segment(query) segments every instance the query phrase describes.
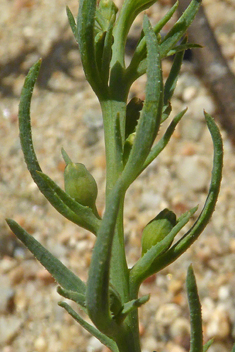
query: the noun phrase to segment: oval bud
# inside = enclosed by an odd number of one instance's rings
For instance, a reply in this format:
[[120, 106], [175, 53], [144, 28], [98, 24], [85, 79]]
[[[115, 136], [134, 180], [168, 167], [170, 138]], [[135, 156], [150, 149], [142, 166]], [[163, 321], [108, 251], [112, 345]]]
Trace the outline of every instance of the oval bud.
[[105, 32], [108, 30], [110, 22], [115, 20], [118, 9], [117, 7], [112, 0], [100, 0], [99, 4], [96, 9], [95, 22], [95, 35], [99, 32]]
[[143, 231], [142, 238], [142, 256], [153, 246], [155, 245], [165, 238], [176, 224], [176, 222], [177, 222], [175, 213], [166, 208], [160, 212], [156, 217], [147, 224]]
[[80, 163], [69, 162], [66, 167], [64, 173], [64, 178], [65, 192], [67, 193], [79, 203], [85, 206], [88, 206], [94, 210], [95, 208], [95, 203], [97, 196], [98, 190], [96, 182], [92, 175], [88, 171], [84, 165]]

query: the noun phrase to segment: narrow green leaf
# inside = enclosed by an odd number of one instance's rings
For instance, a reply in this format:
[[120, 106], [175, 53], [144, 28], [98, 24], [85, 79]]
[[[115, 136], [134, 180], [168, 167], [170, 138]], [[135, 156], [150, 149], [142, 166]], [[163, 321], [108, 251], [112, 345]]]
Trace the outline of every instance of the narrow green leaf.
[[[192, 0], [186, 10], [165, 37], [160, 45], [161, 59], [167, 56], [170, 50], [173, 49], [178, 42], [186, 32], [188, 28], [191, 24], [196, 15], [201, 4], [201, 0]], [[147, 66], [146, 54], [146, 50], [144, 47], [141, 52], [141, 55], [138, 55], [133, 62], [128, 68], [126, 75], [126, 80], [130, 86], [135, 80], [146, 72]]]
[[[214, 340], [213, 338], [209, 340], [203, 347], [203, 352], [207, 352], [211, 345], [213, 344]], [[233, 350], [231, 351], [234, 352], [235, 352], [235, 349]], [[234, 347], [235, 348], [235, 344]]]
[[[175, 237], [190, 219], [195, 212], [196, 212], [198, 207], [194, 207], [194, 208], [190, 210], [185, 213], [178, 219], [177, 223], [166, 237], [158, 243], [150, 248], [137, 262], [132, 268], [130, 273], [132, 280], [135, 284], [139, 286], [145, 279], [155, 273], [157, 270], [155, 263], [159, 261], [156, 260], [168, 249]], [[165, 253], [168, 253], [169, 249], [168, 251]]]
[[69, 23], [73, 34], [77, 43], [78, 43], [78, 32], [76, 23], [73, 15], [71, 11], [67, 5], [66, 7], [66, 11]]
[[148, 301], [150, 297], [150, 295], [149, 294], [140, 298], [132, 300], [128, 302], [123, 305], [123, 308], [120, 313], [116, 316], [113, 318], [118, 322], [116, 323], [120, 324], [124, 321], [128, 314], [132, 312], [134, 310], [140, 307]]
[[197, 290], [197, 286], [192, 266], [191, 264], [188, 269], [186, 282], [188, 299], [190, 312], [191, 337], [190, 344], [190, 352], [203, 352], [203, 336], [202, 325], [201, 306]]
[[65, 289], [59, 286], [57, 289], [57, 292], [62, 296], [65, 298], [69, 299], [75, 302], [87, 313], [85, 302], [86, 298], [85, 295], [74, 291], [68, 290]]
[[36, 258], [51, 274], [54, 278], [61, 286], [67, 290], [75, 291], [79, 293], [85, 294], [86, 286], [84, 282], [71, 271], [55, 257], [45, 248], [32, 236], [25, 231], [21, 226], [11, 219], [6, 219], [7, 223], [12, 231], [17, 237], [33, 254]]
[[[131, 80], [131, 74], [136, 72], [139, 64], [141, 60], [145, 59], [147, 51], [146, 44], [146, 39], [144, 35], [144, 32], [142, 31], [141, 37], [133, 55], [131, 62], [126, 72], [127, 81]], [[172, 7], [166, 14], [153, 28], [155, 34], [158, 34], [174, 14], [178, 7], [178, 1], [176, 1], [176, 2]], [[132, 79], [132, 83], [134, 80], [136, 79]]]
[[102, 63], [103, 54], [104, 46], [105, 39], [107, 32], [98, 32], [96, 36], [95, 37], [95, 58], [97, 67], [99, 71], [101, 71]]
[[168, 127], [164, 135], [163, 136], [155, 146], [154, 145], [148, 156], [141, 171], [141, 172], [155, 159], [166, 146], [168, 143], [177, 125], [180, 121], [182, 117], [183, 117], [187, 110], [187, 108], [181, 112], [178, 114], [177, 114]]
[[112, 336], [116, 334], [117, 325], [111, 316], [109, 300], [109, 275], [112, 250], [112, 246], [118, 212], [120, 203], [120, 199], [122, 192], [122, 185], [119, 181], [111, 191], [108, 197], [105, 211], [101, 225], [97, 234], [97, 239], [93, 250], [87, 285], [86, 304], [89, 316], [99, 330], [109, 336]]
[[161, 123], [163, 123], [169, 116], [172, 110], [172, 107], [170, 102], [168, 102], [168, 104], [164, 106], [163, 107], [162, 115], [161, 119]]
[[98, 97], [101, 98], [107, 93], [106, 88], [103, 83], [101, 78], [99, 72], [96, 62], [95, 54], [94, 35], [95, 16], [96, 10], [96, 0], [89, 0], [91, 1], [83, 0], [79, 0], [79, 10], [77, 19], [78, 41], [82, 63], [87, 80]]
[[89, 230], [95, 234], [97, 233], [101, 221], [97, 218], [90, 207], [81, 205], [70, 196], [57, 185], [50, 177], [43, 173], [38, 171], [38, 175], [45, 181], [48, 186], [49, 187], [50, 187], [54, 194], [58, 195], [59, 199], [63, 202], [64, 206], [68, 207], [74, 214], [74, 218], [76, 219], [76, 223], [81, 226]]
[[58, 305], [64, 308], [78, 323], [90, 333], [94, 336], [102, 343], [108, 347], [113, 352], [119, 352], [119, 351], [115, 342], [103, 334], [98, 330], [94, 327], [88, 323], [76, 312], [66, 303], [64, 302], [59, 302]]
[[115, 15], [113, 15], [110, 21], [108, 29], [105, 37], [104, 44], [103, 52], [102, 57], [101, 76], [105, 84], [108, 84], [109, 77], [110, 71], [110, 63], [112, 55], [112, 45], [114, 40], [113, 35], [113, 29], [115, 21]]
[[170, 56], [174, 55], [180, 52], [190, 49], [199, 48], [204, 48], [201, 45], [192, 43], [188, 43], [186, 44], [182, 44], [177, 46], [173, 48], [167, 53], [167, 57]]
[[169, 51], [173, 48], [186, 32], [188, 28], [191, 24], [195, 17], [200, 7], [202, 0], [192, 0], [182, 15], [172, 28], [165, 37], [161, 45], [161, 57], [165, 57]]
[[[165, 84], [164, 89], [164, 106], [166, 106], [169, 102], [171, 99], [175, 89], [179, 74], [183, 60], [184, 54], [186, 52], [182, 51], [175, 56], [170, 72]], [[185, 38], [184, 42], [187, 42], [187, 38]]]
[[67, 165], [72, 162], [71, 158], [70, 158], [64, 149], [63, 147], [61, 150], [61, 152], [62, 156], [66, 164]]
[[146, 98], [136, 130], [136, 134], [133, 146], [122, 176], [125, 184], [129, 186], [137, 176], [142, 168], [144, 162], [149, 153], [159, 129], [161, 119], [162, 105], [162, 94], [163, 89], [160, 54], [158, 42], [147, 17], [145, 15], [143, 24], [147, 45], [147, 52], [148, 50], [147, 58], [148, 64], [147, 73]]
[[182, 238], [157, 260], [155, 264], [156, 272], [160, 271], [174, 261], [192, 245], [202, 232], [206, 226], [210, 219], [214, 211], [219, 192], [222, 177], [223, 157], [223, 144], [219, 129], [218, 128], [213, 119], [209, 114], [205, 113], [206, 122], [212, 137], [214, 148], [214, 153], [212, 174], [210, 187], [207, 198], [202, 211], [197, 220], [192, 227]]
[[41, 63], [40, 59], [30, 70], [25, 80], [21, 95], [19, 109], [19, 119], [20, 139], [22, 148], [24, 155], [25, 161], [27, 165], [29, 171], [34, 181], [37, 185], [39, 189], [56, 210], [69, 220], [93, 232], [96, 232], [97, 227], [94, 228], [93, 224], [90, 225], [87, 221], [83, 221], [81, 225], [81, 218], [76, 214], [67, 206], [64, 203], [60, 198], [48, 185], [43, 178], [39, 175], [38, 170], [40, 173], [41, 169], [39, 164], [34, 150], [32, 138], [30, 115], [30, 109], [31, 101], [33, 90], [36, 80], [38, 76]]

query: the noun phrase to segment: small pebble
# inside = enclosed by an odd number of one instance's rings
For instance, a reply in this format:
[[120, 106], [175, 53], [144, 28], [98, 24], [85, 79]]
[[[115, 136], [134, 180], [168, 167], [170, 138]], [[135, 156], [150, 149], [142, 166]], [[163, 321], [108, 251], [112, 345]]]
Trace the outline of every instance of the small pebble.
[[201, 191], [208, 187], [209, 179], [209, 173], [207, 167], [207, 166], [204, 161], [203, 158], [197, 155], [193, 155], [193, 156], [181, 158], [177, 165], [177, 173], [178, 177], [183, 181], [190, 190], [195, 191]]
[[170, 325], [170, 334], [174, 341], [176, 343], [187, 348], [189, 347], [190, 343], [190, 327], [188, 319], [179, 317]]
[[199, 96], [192, 100], [189, 104], [189, 111], [192, 117], [197, 118], [195, 119], [203, 120], [204, 122], [204, 117], [203, 110], [205, 110], [208, 114], [213, 115], [213, 114], [215, 110], [215, 105], [211, 97], [202, 95], [203, 96]]
[[13, 286], [18, 284], [23, 280], [24, 276], [24, 270], [22, 266], [21, 265], [17, 267], [10, 271], [9, 276], [11, 283]]
[[10, 285], [10, 281], [8, 277], [0, 277], [0, 314], [7, 314], [11, 308], [14, 297], [14, 291], [11, 287]]
[[143, 344], [144, 349], [149, 352], [156, 351], [157, 349], [157, 342], [155, 338], [151, 336], [147, 337], [149, 338], [144, 339]]
[[185, 89], [183, 92], [182, 97], [185, 102], [191, 101], [196, 95], [197, 93], [197, 88], [194, 86], [190, 86], [186, 88]]
[[186, 352], [186, 350], [182, 347], [178, 345], [171, 342], [168, 342], [166, 345], [166, 352]]
[[230, 291], [228, 286], [227, 285], [225, 286], [221, 286], [219, 289], [218, 293], [218, 297], [219, 299], [224, 301], [228, 299], [230, 296]]
[[230, 321], [227, 312], [220, 306], [218, 306], [214, 311], [211, 316], [206, 327], [206, 333], [209, 339], [213, 337], [219, 339], [224, 339], [228, 337], [230, 333]]
[[55, 281], [51, 274], [45, 269], [42, 269], [38, 271], [36, 275], [36, 278], [40, 280], [46, 285], [50, 284], [55, 283]]
[[97, 339], [95, 337], [91, 337], [88, 342], [87, 348], [87, 352], [98, 352], [102, 350], [103, 346], [103, 344]]
[[39, 337], [35, 340], [34, 345], [34, 346], [37, 352], [46, 352], [48, 350], [48, 346], [46, 341], [44, 337]]
[[4, 348], [3, 346], [3, 352], [14, 352], [13, 347], [9, 346], [5, 346]]
[[184, 284], [181, 280], [177, 280], [173, 279], [174, 280], [171, 280], [168, 287], [170, 291], [171, 292], [175, 295], [180, 291], [181, 291], [184, 286]]
[[1, 330], [0, 339], [0, 345], [4, 345], [9, 344], [12, 340], [19, 332], [19, 330], [22, 324], [22, 320], [17, 317], [13, 315], [11, 316], [0, 316], [0, 332]]
[[158, 324], [163, 326], [167, 326], [171, 325], [176, 318], [180, 316], [181, 312], [181, 311], [180, 307], [176, 304], [172, 303], [166, 303], [168, 304], [164, 304], [159, 307], [155, 316], [156, 320]]

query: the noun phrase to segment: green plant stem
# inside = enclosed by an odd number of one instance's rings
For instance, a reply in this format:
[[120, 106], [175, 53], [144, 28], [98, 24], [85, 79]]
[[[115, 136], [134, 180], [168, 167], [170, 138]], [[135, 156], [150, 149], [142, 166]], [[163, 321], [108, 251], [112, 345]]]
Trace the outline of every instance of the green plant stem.
[[136, 335], [134, 330], [134, 326], [130, 326], [126, 324], [125, 325], [125, 326], [120, 334], [118, 334], [118, 338], [114, 341], [116, 342], [119, 349], [119, 352], [141, 352], [139, 334], [137, 335], [139, 336]]
[[124, 199], [124, 195], [120, 202], [118, 215], [116, 224], [116, 228], [113, 241], [113, 245], [111, 263], [110, 279], [112, 283], [118, 291], [121, 297], [123, 304], [130, 300], [129, 295], [129, 271], [127, 265], [125, 251], [124, 235], [123, 226], [123, 215]]
[[115, 127], [117, 115], [119, 116], [121, 140], [123, 145], [124, 141], [125, 129], [125, 120], [126, 102], [124, 97], [122, 101], [118, 101], [109, 99], [101, 101], [101, 105], [103, 116], [104, 124], [104, 128], [106, 156], [106, 197], [110, 193], [116, 182], [119, 177], [122, 170], [122, 155], [118, 149], [117, 142], [116, 128]]

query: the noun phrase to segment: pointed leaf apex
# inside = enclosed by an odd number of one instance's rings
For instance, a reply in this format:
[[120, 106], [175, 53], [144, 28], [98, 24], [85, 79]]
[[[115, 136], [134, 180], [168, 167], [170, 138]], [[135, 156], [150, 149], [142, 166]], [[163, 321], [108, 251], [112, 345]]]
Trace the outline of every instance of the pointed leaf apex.
[[69, 163], [72, 163], [72, 160], [71, 159], [66, 152], [62, 146], [61, 153], [63, 158], [67, 166]]

